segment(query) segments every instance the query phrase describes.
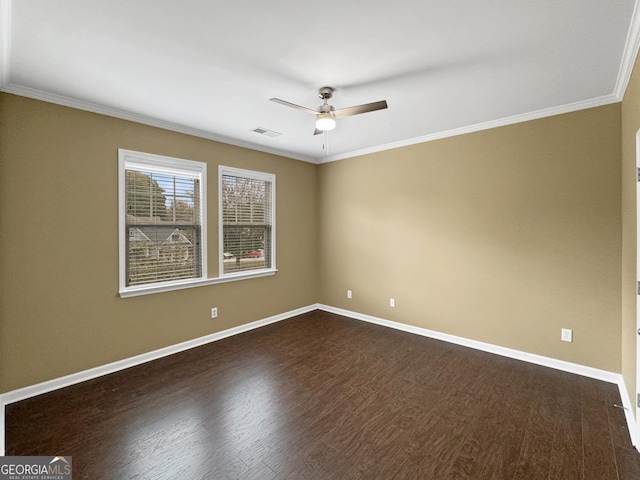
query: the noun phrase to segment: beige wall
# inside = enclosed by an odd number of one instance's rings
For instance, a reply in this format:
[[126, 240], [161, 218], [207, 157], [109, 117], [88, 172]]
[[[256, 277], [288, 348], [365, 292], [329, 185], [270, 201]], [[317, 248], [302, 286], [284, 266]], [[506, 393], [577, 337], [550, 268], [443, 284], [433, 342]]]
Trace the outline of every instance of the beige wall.
[[[621, 105], [611, 105], [320, 165], [320, 215], [319, 219], [320, 301], [328, 305], [614, 372], [620, 372], [621, 264]], [[562, 327], [574, 329], [574, 343], [560, 342]], [[388, 308], [389, 297], [396, 298], [396, 309]], [[346, 289], [353, 290], [353, 300], [346, 299]]]
[[637, 290], [636, 281], [637, 224], [636, 201], [636, 134], [640, 128], [640, 62], [637, 60], [622, 103], [622, 225], [623, 229], [622, 246], [623, 255], [622, 272], [622, 343], [621, 347], [622, 355], [622, 373], [633, 405], [636, 389], [636, 370], [637, 366], [636, 351], [637, 332], [636, 315]]
[[[373, 154], [319, 166], [3, 93], [0, 97], [0, 391], [6, 391], [111, 362], [317, 302], [511, 348], [617, 372], [630, 368], [629, 346], [621, 358], [621, 280], [623, 275], [621, 201], [621, 104], [617, 104]], [[217, 252], [216, 166], [220, 164], [277, 173], [277, 276], [125, 299], [118, 298], [117, 189], [117, 148], [123, 148], [207, 162], [209, 166], [209, 252]], [[559, 342], [561, 327], [574, 329], [575, 343]], [[221, 316], [216, 322], [208, 317], [210, 307], [217, 306]], [[209, 272], [217, 272], [216, 255], [210, 253]], [[390, 310], [387, 299], [396, 297], [397, 307]], [[346, 300], [346, 289], [354, 290], [354, 299]]]
[[[316, 269], [317, 166], [293, 160], [95, 114], [6, 94], [0, 94], [0, 393], [136, 355], [315, 303], [317, 299]], [[124, 299], [118, 297], [118, 235], [117, 162], [118, 147], [200, 161], [208, 163], [209, 276], [217, 276], [217, 164], [275, 173], [277, 177], [277, 272], [276, 276]], [[219, 307], [219, 319], [210, 320], [210, 307]]]

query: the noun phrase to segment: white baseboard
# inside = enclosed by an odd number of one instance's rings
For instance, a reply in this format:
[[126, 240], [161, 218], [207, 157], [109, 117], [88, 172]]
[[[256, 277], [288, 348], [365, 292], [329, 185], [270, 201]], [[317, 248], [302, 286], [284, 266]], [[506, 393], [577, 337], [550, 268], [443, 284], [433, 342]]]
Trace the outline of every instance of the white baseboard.
[[459, 345], [539, 365], [556, 369], [615, 384], [618, 386], [632, 444], [639, 450], [640, 445], [639, 430], [633, 412], [634, 407], [631, 403], [625, 383], [621, 374], [534, 354], [529, 353], [444, 333], [376, 317], [343, 309], [320, 304], [318, 308], [325, 311], [367, 322]]
[[203, 345], [318, 309], [363, 321], [491, 353], [616, 384], [619, 388], [632, 443], [637, 449], [640, 445], [638, 430], [624, 380], [621, 374], [611, 372], [490, 344], [405, 324], [321, 304], [315, 304], [212, 334], [97, 367], [8, 392], [0, 395], [0, 455], [5, 455], [5, 406], [9, 404], [105, 375]]
[[79, 383], [174, 354], [183, 351], [200, 346], [242, 333], [318, 309], [318, 304], [308, 306], [249, 323], [201, 337], [114, 362], [104, 365], [8, 392], [0, 395], [0, 456], [5, 455], [5, 406], [9, 404]]

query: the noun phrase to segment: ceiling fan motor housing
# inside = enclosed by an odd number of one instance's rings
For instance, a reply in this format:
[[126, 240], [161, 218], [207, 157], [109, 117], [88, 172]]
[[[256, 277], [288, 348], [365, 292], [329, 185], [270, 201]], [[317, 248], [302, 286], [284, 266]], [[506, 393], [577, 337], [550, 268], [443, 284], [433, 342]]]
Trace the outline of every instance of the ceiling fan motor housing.
[[334, 89], [330, 87], [323, 87], [319, 89], [319, 98], [324, 101], [323, 105], [320, 105], [317, 109], [320, 115], [327, 113], [332, 113], [335, 108], [327, 103], [332, 96]]
[[330, 105], [325, 103], [325, 104], [319, 106], [318, 108], [318, 112], [321, 113], [325, 113], [332, 112], [334, 109], [334, 107]]
[[326, 101], [332, 97], [332, 94], [334, 90], [332, 87], [323, 87], [319, 89], [319, 98]]

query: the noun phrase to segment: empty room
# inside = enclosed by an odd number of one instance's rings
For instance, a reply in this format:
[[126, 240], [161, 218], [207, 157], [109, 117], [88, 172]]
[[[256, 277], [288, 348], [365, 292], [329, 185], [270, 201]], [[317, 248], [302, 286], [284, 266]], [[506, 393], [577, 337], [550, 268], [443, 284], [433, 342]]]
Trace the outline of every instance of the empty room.
[[640, 14], [636, 0], [540, 2], [345, 1], [202, 2], [194, 1], [0, 0], [0, 455], [0, 477], [99, 479], [640, 479], [640, 324], [638, 320], [638, 187], [640, 180]]

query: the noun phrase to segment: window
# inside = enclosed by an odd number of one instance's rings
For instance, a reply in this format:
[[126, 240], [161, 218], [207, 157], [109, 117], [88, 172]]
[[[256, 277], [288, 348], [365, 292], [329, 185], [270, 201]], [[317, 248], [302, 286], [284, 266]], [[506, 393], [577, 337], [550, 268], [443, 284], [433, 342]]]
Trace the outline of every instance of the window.
[[169, 287], [206, 278], [206, 230], [204, 225], [206, 201], [206, 164], [197, 162], [119, 149], [119, 201], [120, 223], [120, 293], [160, 286]]
[[227, 275], [242, 274], [243, 272], [275, 270], [275, 175], [220, 166], [219, 169], [220, 249], [220, 276]]

